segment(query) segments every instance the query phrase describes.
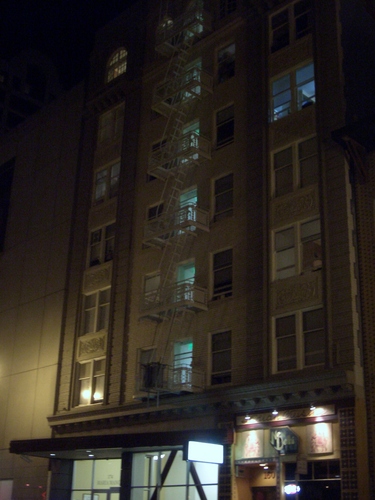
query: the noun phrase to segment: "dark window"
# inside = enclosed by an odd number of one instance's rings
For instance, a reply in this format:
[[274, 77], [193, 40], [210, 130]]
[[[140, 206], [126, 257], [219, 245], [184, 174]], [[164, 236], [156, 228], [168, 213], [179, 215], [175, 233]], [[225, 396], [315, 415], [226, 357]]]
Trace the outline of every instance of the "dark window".
[[233, 215], [233, 174], [229, 174], [216, 180], [214, 190], [215, 197], [214, 220], [217, 221], [229, 216]]
[[230, 297], [232, 294], [232, 249], [228, 249], [214, 254], [213, 259], [213, 301], [223, 297]]
[[11, 195], [12, 183], [14, 171], [15, 162], [15, 158], [13, 158], [0, 166], [0, 252], [4, 249], [5, 238], [6, 232], [8, 215]]
[[217, 131], [216, 138], [216, 146], [220, 147], [233, 142], [234, 138], [234, 106], [232, 105], [224, 109], [217, 112], [216, 117], [216, 127]]
[[212, 357], [211, 378], [211, 384], [214, 385], [216, 384], [231, 383], [231, 332], [229, 331], [217, 333], [212, 335], [211, 346]]
[[235, 44], [233, 43], [223, 48], [218, 51], [218, 62], [217, 60], [218, 68], [218, 83], [221, 83], [231, 78], [235, 75]]
[[222, 19], [236, 10], [236, 0], [220, 0], [220, 6], [219, 15], [220, 19]]

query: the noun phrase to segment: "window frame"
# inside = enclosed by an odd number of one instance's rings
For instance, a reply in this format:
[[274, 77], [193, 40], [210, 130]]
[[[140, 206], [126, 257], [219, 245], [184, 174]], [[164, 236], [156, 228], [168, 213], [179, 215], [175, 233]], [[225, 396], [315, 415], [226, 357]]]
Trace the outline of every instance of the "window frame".
[[237, 0], [220, 0], [219, 5], [219, 19], [223, 19], [237, 10]]
[[[234, 142], [235, 128], [235, 121], [234, 104], [232, 103], [215, 111], [215, 141], [216, 149], [219, 149], [230, 144]], [[219, 122], [219, 114], [223, 113], [231, 108], [233, 109], [233, 113], [227, 118]], [[225, 137], [219, 140], [219, 131], [225, 127], [229, 127], [229, 134], [225, 134]]]
[[109, 109], [102, 113], [98, 116], [97, 139], [97, 145], [100, 146], [107, 143], [117, 139], [121, 136], [123, 129], [124, 116], [125, 108], [125, 103], [123, 102]]
[[[212, 198], [213, 202], [212, 205], [213, 221], [216, 222], [233, 216], [234, 204], [234, 176], [233, 171], [220, 176], [213, 179], [212, 184]], [[227, 193], [231, 193], [229, 202], [225, 202], [225, 208], [221, 210], [217, 210], [217, 201], [218, 197], [223, 196], [229, 194]], [[217, 191], [217, 183], [227, 177], [231, 177], [231, 185], [228, 189], [224, 189], [220, 191]]]
[[[89, 236], [88, 248], [87, 263], [87, 267], [91, 268], [97, 265], [112, 261], [114, 257], [114, 249], [116, 233], [116, 222], [114, 221], [110, 223], [90, 231]], [[93, 242], [93, 234], [100, 232], [100, 240]], [[98, 255], [95, 259], [92, 254], [94, 246], [96, 246], [100, 249], [97, 251]], [[109, 228], [113, 228], [113, 233], [106, 235]], [[111, 251], [111, 257], [107, 259], [108, 252]], [[111, 242], [109, 246], [113, 249], [108, 248], [108, 242]]]
[[[231, 79], [235, 76], [236, 49], [236, 45], [234, 41], [231, 41], [219, 47], [216, 52], [216, 75], [217, 83], [220, 84]], [[230, 52], [220, 60], [220, 54], [227, 49], [232, 47], [233, 45], [234, 49], [233, 56], [231, 52]], [[220, 71], [227, 68], [228, 72], [224, 71]]]
[[[320, 305], [312, 307], [285, 313], [278, 315], [272, 318], [272, 374], [280, 373], [299, 370], [312, 367], [324, 366], [326, 361], [326, 338], [325, 315], [324, 308]], [[294, 318], [294, 333], [278, 337], [277, 330], [277, 321], [286, 318]], [[281, 340], [294, 337], [294, 350], [290, 356], [279, 358], [279, 345], [278, 340]], [[316, 336], [319, 332], [325, 338], [313, 343], [321, 348], [323, 344], [323, 348], [307, 353], [306, 348], [307, 344], [306, 339], [307, 334], [311, 333]], [[317, 328], [307, 329], [305, 326], [305, 319], [310, 313], [321, 312], [321, 325]], [[322, 361], [314, 363], [306, 363], [307, 356], [316, 354], [323, 357]], [[288, 362], [288, 358], [295, 361], [295, 366], [282, 369], [279, 364], [282, 360]]]
[[[212, 281], [211, 279], [212, 287], [211, 300], [214, 301], [224, 298], [230, 298], [233, 294], [233, 248], [229, 247], [212, 253], [211, 256], [212, 265], [211, 263], [212, 277]], [[225, 271], [226, 269], [230, 269], [230, 283], [223, 285], [219, 286], [220, 290], [217, 290], [218, 286], [219, 285], [215, 285], [215, 279], [218, 273]], [[226, 264], [219, 266], [215, 267], [215, 256], [222, 254], [229, 251], [231, 252], [231, 259], [230, 264]]]
[[[97, 333], [101, 331], [108, 331], [109, 327], [109, 321], [111, 302], [111, 287], [106, 287], [91, 293], [83, 294], [82, 303], [82, 314], [80, 336], [83, 336]], [[108, 292], [108, 300], [101, 301], [101, 297]], [[102, 327], [103, 316], [102, 316], [104, 308], [105, 310], [104, 322], [105, 326]], [[94, 299], [93, 305], [89, 303], [89, 297]], [[93, 329], [87, 328], [92, 322]], [[91, 318], [91, 312], [93, 316]]]
[[107, 84], [114, 80], [123, 74], [125, 74], [127, 70], [127, 64], [128, 52], [124, 47], [120, 47], [114, 51], [107, 61], [106, 70], [105, 83]]
[[[310, 272], [316, 271], [322, 268], [322, 232], [320, 216], [316, 215], [278, 228], [272, 231], [272, 246], [273, 250], [272, 267], [272, 278], [274, 282], [282, 279], [286, 279]], [[293, 246], [285, 246], [285, 248], [280, 248], [279, 252], [290, 249], [294, 250], [294, 266], [283, 267], [282, 270], [293, 267], [295, 270], [293, 274], [289, 274], [286, 276], [279, 277], [280, 269], [278, 266], [278, 251], [276, 247], [277, 243], [276, 239], [278, 233], [284, 232], [290, 229], [293, 229]], [[313, 242], [320, 240], [320, 254], [316, 256], [310, 268], [305, 266], [304, 261], [304, 243]], [[319, 223], [319, 233], [314, 233], [314, 235], [303, 237], [303, 227], [318, 221]]]
[[[269, 92], [270, 94], [269, 100], [270, 112], [270, 122], [274, 123], [311, 105], [315, 105], [316, 101], [315, 74], [315, 68], [314, 61], [310, 60], [311, 61], [305, 61], [297, 66], [291, 68], [284, 72], [277, 75], [270, 80]], [[310, 84], [313, 84], [314, 93], [305, 100], [301, 101], [298, 91]], [[312, 68], [312, 76], [300, 82], [297, 81], [298, 74], [311, 66]], [[283, 80], [286, 81], [287, 77], [290, 80], [288, 86], [280, 86], [281, 90], [276, 91], [274, 86], [278, 81], [281, 85]], [[284, 93], [285, 95], [285, 100], [281, 100]], [[275, 104], [279, 99], [281, 104]], [[289, 96], [289, 101], [286, 97]]]
[[[121, 162], [122, 161], [118, 160], [106, 166], [99, 167], [94, 171], [93, 180], [93, 184], [92, 203], [94, 207], [109, 200], [113, 198], [117, 197], [119, 189], [119, 184], [121, 172]], [[103, 177], [104, 181], [102, 183], [98, 182], [98, 174], [104, 173]], [[99, 196], [97, 194], [98, 190], [101, 191], [99, 188], [100, 184], [102, 184], [103, 195]], [[117, 171], [113, 175], [113, 171], [116, 167]], [[111, 181], [115, 178], [115, 182]]]
[[[319, 164], [318, 143], [318, 139], [316, 135], [311, 135], [282, 147], [271, 152], [272, 183], [271, 187], [272, 197], [276, 198], [290, 194], [302, 188], [316, 184], [319, 182]], [[277, 173], [288, 167], [291, 167], [292, 188], [277, 195]], [[314, 159], [315, 157], [314, 165], [316, 172], [316, 180], [312, 182], [311, 181], [303, 182], [303, 161]], [[291, 149], [291, 163], [283, 165], [275, 169], [276, 160], [276, 156], [288, 150]], [[302, 146], [313, 140], [315, 140], [315, 151], [311, 154], [304, 156], [303, 157], [300, 151]]]
[[[100, 356], [100, 357], [78, 362], [76, 362], [75, 371], [75, 381], [73, 395], [73, 407], [87, 406], [95, 404], [102, 404], [104, 400], [105, 392], [106, 368], [106, 356]], [[95, 390], [97, 387], [96, 380], [100, 378], [103, 381], [100, 383], [101, 387], [102, 397], [98, 398], [95, 398]], [[104, 369], [99, 370], [100, 374], [95, 372], [95, 364], [104, 361]], [[81, 395], [84, 390], [90, 391], [86, 402], [81, 402]], [[85, 377], [81, 375], [81, 366], [89, 366], [89, 372]], [[87, 387], [82, 389], [81, 381], [88, 380], [89, 382]]]
[[[292, 45], [312, 31], [312, 8], [311, 3], [307, 9], [301, 13], [296, 14], [296, 5], [304, 3], [310, 3], [305, 0], [298, 0], [270, 14], [269, 19], [269, 49], [271, 54], [272, 54]], [[287, 32], [287, 43], [281, 42], [277, 43], [274, 37], [274, 33], [283, 26], [286, 26], [285, 34]], [[287, 15], [287, 21], [273, 29], [273, 19], [285, 12]], [[297, 23], [304, 14], [308, 18], [307, 27], [302, 34], [297, 28]]]
[[[210, 382], [210, 386], [216, 386], [226, 384], [231, 384], [233, 380], [233, 341], [232, 343], [233, 338], [231, 329], [223, 329], [223, 330], [212, 332], [210, 336], [210, 347], [209, 351], [210, 355], [210, 374], [209, 378]], [[224, 353], [229, 353], [229, 362], [231, 368], [219, 371], [214, 371], [214, 366], [217, 364], [222, 364], [222, 359], [220, 363], [214, 362], [214, 354], [221, 354]], [[222, 335], [224, 334], [229, 334], [229, 347], [214, 350], [214, 337]], [[225, 379], [222, 381], [218, 381], [223, 377], [228, 378], [229, 375], [229, 380]], [[214, 382], [215, 377], [217, 381]]]

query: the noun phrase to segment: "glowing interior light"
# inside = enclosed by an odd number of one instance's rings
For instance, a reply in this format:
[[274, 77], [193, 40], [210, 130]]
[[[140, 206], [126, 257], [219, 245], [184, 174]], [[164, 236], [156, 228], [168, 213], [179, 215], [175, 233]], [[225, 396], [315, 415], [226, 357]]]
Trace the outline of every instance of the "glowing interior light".
[[262, 468], [264, 468], [264, 470], [268, 470], [269, 469], [268, 465], [266, 465]]
[[300, 488], [298, 485], [294, 484], [289, 484], [284, 487], [284, 491], [286, 495], [294, 495], [299, 492], [300, 492]]
[[93, 397], [95, 401], [96, 400], [101, 400], [102, 398], [102, 394], [99, 392], [95, 392]]
[[278, 413], [277, 409], [275, 409], [272, 411], [272, 415], [274, 415], [274, 416], [278, 415]]
[[81, 393], [83, 399], [88, 400], [90, 397], [90, 390], [88, 389], [84, 389]]

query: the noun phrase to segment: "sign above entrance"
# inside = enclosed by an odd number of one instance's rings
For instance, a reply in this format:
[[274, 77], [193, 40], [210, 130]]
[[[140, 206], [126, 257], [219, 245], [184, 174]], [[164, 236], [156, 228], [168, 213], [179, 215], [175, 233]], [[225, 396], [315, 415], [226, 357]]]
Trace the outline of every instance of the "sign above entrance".
[[294, 454], [298, 452], [298, 436], [288, 427], [278, 427], [270, 430], [270, 443], [279, 453], [283, 455], [288, 454]]
[[193, 441], [189, 441], [184, 448], [184, 460], [201, 462], [210, 463], [222, 464], [224, 460], [223, 445], [208, 443]]

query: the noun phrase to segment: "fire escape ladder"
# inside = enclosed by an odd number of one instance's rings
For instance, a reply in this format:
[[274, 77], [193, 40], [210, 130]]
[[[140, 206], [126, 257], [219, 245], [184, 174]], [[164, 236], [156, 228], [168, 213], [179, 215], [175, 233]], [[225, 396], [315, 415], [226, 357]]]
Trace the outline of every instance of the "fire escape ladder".
[[[194, 375], [195, 386], [193, 383], [193, 372], [185, 367], [179, 367], [178, 381], [171, 362], [171, 354], [175, 339], [189, 328], [194, 310], [202, 310], [206, 308], [206, 293], [203, 287], [199, 289], [201, 305], [194, 309], [194, 304], [196, 289], [194, 280], [188, 279], [181, 283], [177, 282], [177, 266], [187, 255], [189, 242], [192, 236], [196, 236], [195, 230], [189, 230], [189, 222], [183, 227], [178, 226], [177, 214], [180, 208], [180, 196], [182, 191], [187, 188], [188, 172], [191, 168], [191, 163], [181, 150], [181, 141], [188, 114], [199, 92], [194, 92], [197, 80], [188, 82], [186, 68], [196, 36], [202, 36], [203, 30], [198, 24], [203, 18], [201, 0], [193, 0], [185, 13], [185, 18], [181, 18], [174, 24], [172, 20], [165, 21], [158, 34], [161, 41], [157, 50], [170, 56], [170, 62], [165, 79], [155, 90], [153, 108], [167, 117], [167, 122], [163, 136], [156, 154], [158, 164], [162, 166], [159, 176], [165, 180], [160, 205], [163, 201], [163, 211], [152, 226], [162, 249], [162, 253], [159, 267], [161, 275], [159, 289], [154, 295], [154, 301], [142, 316], [158, 322], [155, 332], [155, 341], [158, 361], [150, 363], [150, 381], [156, 368], [155, 385], [147, 384], [147, 394], [155, 393], [158, 399], [161, 392], [175, 392], [176, 386], [189, 386], [191, 392], [193, 385], [196, 391], [203, 388], [203, 374]], [[177, 32], [178, 25], [182, 29]]]

